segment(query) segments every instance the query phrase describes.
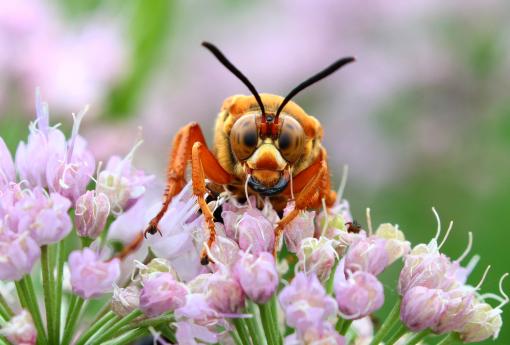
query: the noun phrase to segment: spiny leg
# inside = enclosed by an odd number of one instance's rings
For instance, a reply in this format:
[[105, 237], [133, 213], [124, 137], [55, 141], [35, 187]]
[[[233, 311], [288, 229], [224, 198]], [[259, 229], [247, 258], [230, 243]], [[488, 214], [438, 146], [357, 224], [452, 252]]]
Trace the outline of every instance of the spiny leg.
[[158, 226], [159, 222], [167, 210], [174, 196], [180, 192], [186, 184], [185, 175], [187, 163], [191, 158], [191, 151], [192, 147], [195, 142], [201, 142], [205, 144], [205, 139], [199, 125], [193, 121], [179, 130], [174, 139], [171, 148], [167, 170], [167, 178], [165, 191], [162, 206], [159, 212], [150, 222], [146, 230], [142, 233], [138, 234], [136, 238], [124, 248], [116, 257], [123, 259], [136, 250], [141, 244], [147, 233], [151, 234], [155, 234], [159, 232]]
[[322, 189], [324, 182], [324, 175], [327, 174], [327, 167], [325, 161], [321, 161], [321, 166], [318, 172], [304, 187], [299, 193], [295, 200], [295, 204], [294, 209], [279, 221], [275, 229], [275, 237], [274, 256], [276, 257], [278, 245], [280, 241], [283, 230], [288, 224], [298, 216], [300, 212], [316, 203], [320, 200], [321, 194], [318, 190]]
[[206, 176], [213, 181], [219, 184], [227, 184], [231, 181], [232, 176], [222, 168], [212, 153], [208, 150], [206, 146], [199, 142], [197, 142], [193, 145], [192, 152], [192, 180], [193, 192], [196, 197], [200, 208], [205, 219], [208, 231], [208, 236], [207, 245], [204, 244], [201, 253], [201, 264], [206, 265], [209, 263], [209, 258], [207, 252], [207, 248], [211, 248], [215, 241], [216, 234], [213, 214], [209, 208], [204, 196], [207, 192], [205, 181]]

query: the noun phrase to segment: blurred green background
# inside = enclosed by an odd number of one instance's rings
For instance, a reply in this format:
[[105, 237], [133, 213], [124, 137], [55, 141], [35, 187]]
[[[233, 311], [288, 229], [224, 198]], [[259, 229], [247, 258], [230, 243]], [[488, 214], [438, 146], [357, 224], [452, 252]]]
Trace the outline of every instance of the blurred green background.
[[[49, 103], [53, 121], [69, 127], [72, 112], [77, 112], [86, 104], [92, 105], [81, 130], [98, 157], [103, 159], [114, 153], [127, 154], [137, 135], [143, 135], [145, 142], [137, 158], [139, 165], [163, 179], [170, 141], [179, 127], [192, 120], [199, 122], [211, 142], [213, 122], [223, 99], [235, 93], [248, 93], [242, 85], [199, 45], [202, 40], [214, 42], [248, 76], [261, 92], [285, 94], [298, 83], [341, 56], [356, 55], [357, 63], [303, 92], [294, 100], [322, 122], [334, 180], [338, 183], [343, 163], [349, 165], [350, 173], [346, 194], [356, 218], [364, 225], [364, 207], [372, 208], [373, 222], [397, 222], [413, 243], [429, 240], [435, 233], [435, 221], [430, 207], [437, 208], [445, 224], [454, 219], [454, 229], [444, 248], [454, 259], [461, 254], [467, 243], [467, 231], [474, 232], [473, 251], [483, 258], [469, 280], [476, 284], [487, 264], [493, 266], [482, 290], [496, 292], [499, 277], [510, 268], [508, 256], [510, 213], [510, 4], [507, 0], [451, 1], [376, 1], [372, 2], [324, 0], [288, 0], [247, 2], [238, 0], [198, 1], [137, 0], [133, 1], [24, 0], [0, 3], [0, 134], [14, 153], [18, 140], [26, 138], [28, 121], [34, 118], [33, 99], [35, 86], [40, 86], [42, 95]], [[510, 327], [504, 327], [497, 344], [510, 344]], [[395, 270], [385, 275], [387, 286], [395, 285]], [[510, 315], [506, 307], [504, 321]]]

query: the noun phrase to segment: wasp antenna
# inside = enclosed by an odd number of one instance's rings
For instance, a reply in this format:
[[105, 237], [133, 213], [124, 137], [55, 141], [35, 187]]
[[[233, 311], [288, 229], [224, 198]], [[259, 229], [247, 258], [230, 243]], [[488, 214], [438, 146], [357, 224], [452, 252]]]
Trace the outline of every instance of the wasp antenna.
[[244, 74], [235, 67], [216, 46], [208, 42], [203, 41], [202, 45], [210, 51], [221, 63], [239, 79], [244, 83], [254, 96], [261, 110], [264, 120], [266, 115], [265, 109], [260, 96], [257, 90]]
[[350, 63], [355, 61], [355, 57], [345, 57], [338, 60], [326, 68], [303, 82], [294, 88], [284, 99], [280, 105], [276, 113], [275, 118], [275, 122], [276, 122], [280, 113], [288, 102], [298, 93], [309, 86], [319, 81], [335, 72], [342, 67]]

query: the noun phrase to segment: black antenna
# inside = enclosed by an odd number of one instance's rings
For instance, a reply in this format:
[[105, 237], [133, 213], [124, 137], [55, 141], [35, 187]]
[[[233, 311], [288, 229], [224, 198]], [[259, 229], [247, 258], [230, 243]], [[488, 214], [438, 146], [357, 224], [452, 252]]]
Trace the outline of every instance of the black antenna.
[[243, 82], [248, 88], [254, 96], [261, 110], [264, 120], [266, 116], [265, 109], [259, 94], [253, 85], [248, 79], [248, 78], [241, 73], [224, 55], [216, 46], [208, 42], [202, 42], [202, 46], [208, 49], [223, 65]]
[[333, 73], [345, 65], [355, 61], [355, 57], [345, 57], [338, 60], [334, 63], [325, 69], [313, 76], [303, 82], [294, 88], [285, 98], [280, 105], [276, 113], [275, 118], [275, 122], [277, 122], [280, 113], [288, 102], [298, 93], [309, 86], [317, 82]]

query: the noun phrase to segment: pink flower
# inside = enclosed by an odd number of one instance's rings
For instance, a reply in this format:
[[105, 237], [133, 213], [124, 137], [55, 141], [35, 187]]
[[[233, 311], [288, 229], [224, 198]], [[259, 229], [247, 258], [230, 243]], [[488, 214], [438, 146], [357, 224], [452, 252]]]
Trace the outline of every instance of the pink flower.
[[[326, 220], [326, 215], [324, 210], [319, 213], [315, 219], [316, 225], [316, 229], [315, 236], [318, 237], [322, 235], [328, 238], [333, 239], [337, 239], [340, 232], [346, 232], [346, 223], [353, 222], [353, 218], [351, 214], [350, 209], [349, 202], [344, 199], [339, 202], [334, 204], [331, 208], [328, 208], [327, 212], [327, 217], [328, 225], [325, 224]], [[321, 233], [325, 230], [323, 234]]]
[[[309, 211], [303, 211], [291, 222], [284, 228], [284, 236], [286, 245], [288, 250], [293, 253], [296, 253], [299, 249], [301, 242], [304, 238], [313, 237], [314, 233], [315, 227], [314, 223], [315, 211], [307, 212]], [[289, 202], [284, 211], [284, 216], [291, 212], [294, 208], [294, 202]]]
[[296, 333], [285, 338], [284, 345], [306, 345], [310, 344], [337, 345], [345, 345], [346, 341], [344, 337], [339, 334], [330, 323], [324, 321], [320, 326], [316, 327], [311, 327], [302, 332]]
[[113, 297], [112, 295], [111, 306], [113, 312], [120, 316], [125, 316], [134, 310], [139, 308], [140, 296], [140, 289], [136, 286], [132, 285], [125, 288], [120, 288], [114, 285]]
[[386, 240], [386, 249], [388, 257], [388, 266], [394, 262], [401, 257], [409, 253], [410, 249], [410, 242], [405, 240], [404, 234], [398, 227], [388, 223], [384, 223], [379, 226], [375, 232], [375, 236], [382, 239]]
[[370, 273], [362, 271], [358, 271], [347, 275], [347, 279], [341, 270], [341, 265], [340, 263], [338, 274], [335, 278], [334, 289], [339, 309], [345, 319], [360, 319], [372, 313], [380, 308], [384, 302], [384, 289], [381, 283], [375, 276]]
[[175, 280], [171, 273], [160, 273], [155, 275], [151, 276], [144, 280], [142, 290], [140, 296], [140, 308], [147, 316], [152, 317], [160, 315], [168, 311], [172, 311], [185, 305], [186, 297], [188, 291], [185, 285]]
[[23, 141], [19, 143], [16, 153], [15, 163], [21, 180], [25, 180], [32, 186], [46, 187], [48, 185], [47, 180], [47, 167], [49, 159], [54, 156], [59, 157], [64, 157], [67, 145], [64, 134], [59, 130], [55, 128], [49, 127], [49, 118], [48, 105], [42, 102], [38, 92], [36, 94], [36, 110], [37, 118], [35, 122], [30, 125], [30, 132], [26, 145]]
[[18, 231], [29, 231], [33, 239], [40, 245], [45, 245], [57, 242], [67, 236], [71, 230], [72, 226], [68, 211], [71, 206], [71, 202], [59, 194], [55, 193], [48, 194], [40, 187], [36, 187], [32, 192], [32, 194], [20, 200], [15, 206], [16, 215], [19, 220], [18, 227]]
[[262, 252], [272, 252], [273, 250], [275, 237], [273, 225], [258, 211], [253, 210], [245, 213], [238, 222], [238, 240], [240, 248], [245, 251], [249, 251], [254, 254], [257, 255]]
[[216, 321], [218, 317], [218, 312], [214, 309], [211, 306], [208, 302], [208, 299], [205, 293], [189, 293], [186, 297], [185, 305], [180, 308], [175, 310], [175, 314], [178, 319], [182, 319], [184, 318], [193, 320], [201, 324], [208, 324], [212, 323]]
[[377, 275], [381, 273], [387, 266], [389, 262], [388, 254], [386, 250], [386, 240], [373, 236], [356, 240], [349, 248], [345, 257], [345, 266], [346, 272], [351, 272], [362, 271]]
[[231, 276], [221, 272], [217, 272], [210, 276], [208, 284], [207, 301], [210, 306], [220, 313], [229, 315], [234, 314], [238, 314], [245, 305], [245, 295], [238, 281]]
[[490, 305], [484, 302], [476, 301], [471, 307], [465, 323], [459, 333], [461, 340], [466, 343], [479, 342], [487, 339], [491, 337], [495, 340], [498, 336], [502, 325], [502, 320], [501, 315], [502, 311], [498, 308], [494, 308]]
[[297, 328], [299, 332], [303, 332], [310, 328], [320, 326], [327, 318], [336, 314], [337, 310], [337, 306], [335, 300], [326, 294], [325, 290], [315, 275], [312, 274], [308, 276], [304, 273], [298, 272], [291, 283], [282, 290], [279, 296], [279, 301], [285, 315], [286, 321], [289, 326]]
[[100, 172], [97, 180], [96, 190], [107, 195], [110, 201], [111, 209], [114, 214], [119, 214], [127, 210], [135, 204], [142, 196], [145, 192], [148, 183], [155, 178], [151, 175], [147, 175], [141, 170], [136, 169], [132, 164], [134, 153], [137, 148], [143, 141], [139, 141], [123, 159], [117, 156], [113, 156], [109, 159], [104, 171]]
[[0, 136], [0, 188], [6, 185], [10, 182], [14, 182], [16, 178], [16, 174], [14, 165], [11, 154], [5, 144], [4, 140]]
[[120, 263], [117, 258], [107, 262], [100, 260], [95, 252], [89, 248], [86, 248], [81, 251], [75, 251], [71, 253], [68, 259], [71, 278], [71, 284], [73, 292], [85, 299], [95, 298], [113, 290], [113, 285], [120, 276]]
[[320, 237], [320, 239], [309, 237], [302, 240], [299, 250], [297, 253], [298, 259], [299, 257], [298, 267], [307, 273], [315, 273], [320, 281], [323, 282], [329, 278], [332, 269], [338, 256], [333, 246], [333, 241], [324, 237]]
[[[197, 345], [206, 343], [207, 344], [214, 344], [218, 342], [218, 335], [210, 330], [204, 326], [195, 324], [191, 322], [185, 321], [176, 322], [176, 334], [175, 334], [178, 344], [185, 345]], [[199, 342], [196, 341], [199, 340]]]
[[214, 267], [219, 269], [218, 266], [222, 265], [228, 269], [232, 268], [239, 259], [239, 255], [240, 249], [238, 244], [234, 241], [229, 238], [222, 236], [217, 236], [216, 241], [214, 245], [210, 250], [214, 259]]
[[263, 304], [267, 302], [275, 292], [278, 286], [279, 278], [274, 257], [270, 254], [266, 252], [261, 252], [258, 257], [248, 253], [242, 255], [236, 266], [235, 273], [245, 294], [256, 303]]
[[444, 311], [436, 324], [431, 327], [434, 332], [438, 334], [448, 333], [452, 331], [459, 331], [464, 328], [469, 316], [475, 302], [475, 292], [472, 288], [461, 287], [445, 293], [446, 302]]
[[19, 314], [16, 315], [0, 328], [0, 334], [6, 337], [12, 344], [17, 345], [35, 345], [37, 338], [37, 332], [33, 323], [30, 313], [23, 309]]
[[403, 296], [400, 315], [401, 320], [409, 330], [416, 332], [424, 330], [437, 324], [445, 310], [447, 301], [444, 291], [440, 289], [429, 288], [422, 286], [417, 286], [408, 290]]
[[19, 280], [26, 274], [30, 274], [32, 268], [37, 260], [40, 256], [40, 249], [36, 242], [31, 238], [28, 232], [17, 233], [4, 228], [3, 222], [0, 218], [0, 280]]
[[88, 191], [77, 199], [75, 209], [75, 218], [74, 220], [78, 234], [83, 237], [88, 237], [94, 239], [98, 237], [104, 229], [110, 210], [110, 206], [108, 198], [105, 194], [94, 191]]

